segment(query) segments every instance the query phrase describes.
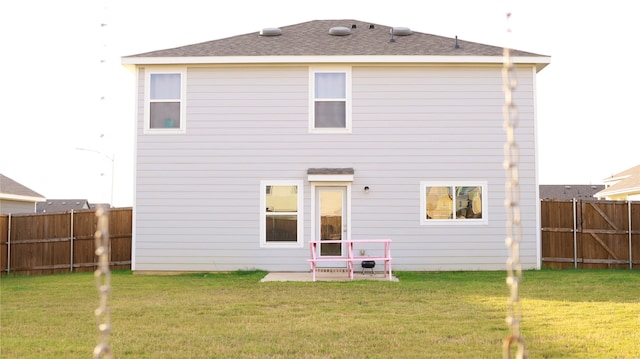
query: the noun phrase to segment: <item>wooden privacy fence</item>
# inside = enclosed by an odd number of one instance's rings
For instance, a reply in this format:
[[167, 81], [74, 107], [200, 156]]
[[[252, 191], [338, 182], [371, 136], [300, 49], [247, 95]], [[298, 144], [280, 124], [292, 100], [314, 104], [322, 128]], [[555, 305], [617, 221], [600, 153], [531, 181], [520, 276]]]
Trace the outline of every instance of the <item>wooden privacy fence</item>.
[[[97, 258], [95, 254], [95, 234], [97, 227], [97, 218], [94, 210], [75, 211], [56, 213], [0, 215], [0, 273], [36, 274], [49, 274], [76, 271], [80, 272], [93, 271], [97, 268]], [[132, 218], [132, 208], [114, 208], [109, 210], [110, 264], [111, 269], [131, 269]]]
[[[619, 268], [640, 269], [640, 202], [628, 202], [585, 200], [541, 200], [541, 232], [542, 266], [550, 268]], [[94, 271], [97, 267], [97, 258], [94, 253], [97, 218], [93, 210], [57, 213], [6, 215], [0, 213], [0, 273], [37, 274], [47, 274], [78, 271]], [[116, 208], [109, 210], [110, 251], [110, 268], [115, 269], [131, 269], [132, 217], [132, 208]]]
[[621, 268], [636, 269], [640, 268], [640, 202], [631, 202], [596, 200], [571, 200], [567, 201], [551, 200], [541, 200], [541, 224], [542, 266], [550, 268]]

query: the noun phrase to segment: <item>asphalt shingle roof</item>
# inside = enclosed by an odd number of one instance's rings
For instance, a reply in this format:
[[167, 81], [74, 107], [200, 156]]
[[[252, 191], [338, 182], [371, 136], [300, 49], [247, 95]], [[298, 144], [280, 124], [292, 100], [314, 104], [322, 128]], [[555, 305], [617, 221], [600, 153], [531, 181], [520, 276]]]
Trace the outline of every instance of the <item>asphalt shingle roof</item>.
[[0, 194], [5, 194], [10, 195], [30, 197], [38, 197], [45, 198], [45, 197], [31, 189], [27, 187], [4, 175], [0, 174]]
[[42, 202], [36, 202], [36, 213], [47, 213], [64, 212], [72, 210], [79, 210], [92, 208], [86, 199], [49, 199]]
[[574, 199], [595, 199], [594, 194], [604, 189], [605, 185], [580, 185], [573, 184], [569, 185], [539, 185], [539, 195], [541, 199], [569, 200]]
[[[403, 36], [394, 35], [392, 43], [390, 31], [393, 27], [362, 21], [361, 20], [317, 20], [281, 27], [281, 36], [261, 36], [260, 31], [191, 45], [127, 56], [124, 58], [147, 57], [190, 57], [213, 56], [358, 56], [362, 55], [413, 56], [503, 56], [503, 48], [458, 39], [456, 48], [456, 39], [413, 31], [411, 35]], [[344, 27], [351, 30], [350, 35], [342, 36], [329, 35], [329, 30], [334, 27]], [[522, 51], [513, 50], [512, 56], [545, 56]]]
[[308, 175], [339, 175], [343, 174], [352, 175], [354, 174], [354, 169], [352, 168], [310, 168], [306, 171]]

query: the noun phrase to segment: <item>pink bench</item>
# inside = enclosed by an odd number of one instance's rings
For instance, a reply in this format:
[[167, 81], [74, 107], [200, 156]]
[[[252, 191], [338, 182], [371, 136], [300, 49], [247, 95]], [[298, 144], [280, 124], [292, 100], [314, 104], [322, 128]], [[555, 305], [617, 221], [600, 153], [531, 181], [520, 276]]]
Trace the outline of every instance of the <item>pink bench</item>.
[[[390, 248], [391, 239], [363, 239], [359, 240], [333, 240], [311, 241], [309, 243], [311, 258], [306, 260], [310, 263], [313, 281], [316, 281], [317, 264], [323, 262], [346, 262], [350, 280], [354, 278], [354, 262], [365, 261], [363, 260], [384, 261], [384, 274], [388, 276], [389, 280], [392, 280], [392, 260]], [[347, 256], [318, 257], [318, 247], [321, 243], [324, 244], [336, 243], [347, 244]], [[384, 250], [382, 256], [354, 256], [354, 244], [359, 244], [361, 243], [378, 243], [383, 244]]]

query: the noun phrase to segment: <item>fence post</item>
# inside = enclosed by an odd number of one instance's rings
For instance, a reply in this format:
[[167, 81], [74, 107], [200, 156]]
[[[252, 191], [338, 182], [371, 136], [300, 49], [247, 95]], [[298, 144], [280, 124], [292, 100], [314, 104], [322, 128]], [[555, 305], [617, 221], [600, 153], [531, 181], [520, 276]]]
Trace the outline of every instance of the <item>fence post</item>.
[[75, 210], [71, 209], [70, 214], [70, 272], [73, 272], [74, 246], [74, 211]]
[[574, 268], [578, 268], [577, 261], [577, 208], [576, 210], [577, 205], [577, 201], [574, 197], [572, 200], [573, 207], [572, 205], [573, 215], [573, 246], [574, 252], [573, 256], [574, 262]]
[[629, 253], [629, 270], [633, 269], [632, 248], [632, 219], [631, 214], [632, 216], [631, 205], [631, 201], [627, 201], [628, 207], [628, 233]]
[[13, 214], [9, 213], [8, 218], [8, 223], [7, 244], [7, 274], [9, 274], [10, 270], [11, 249], [11, 231], [12, 215]]

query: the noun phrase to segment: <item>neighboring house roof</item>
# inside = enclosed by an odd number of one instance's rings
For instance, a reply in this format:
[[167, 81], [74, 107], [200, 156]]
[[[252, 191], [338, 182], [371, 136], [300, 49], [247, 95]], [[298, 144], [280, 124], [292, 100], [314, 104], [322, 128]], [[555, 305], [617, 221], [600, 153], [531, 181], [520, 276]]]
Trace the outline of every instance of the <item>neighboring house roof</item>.
[[0, 174], [0, 199], [7, 199], [21, 201], [35, 202], [40, 201], [45, 199], [45, 197], [33, 190], [27, 187], [4, 175]]
[[[166, 63], [157, 58], [184, 58], [180, 63], [203, 63], [202, 57], [230, 57], [337, 56], [397, 56], [462, 57], [495, 57], [496, 62], [502, 62], [503, 48], [440, 36], [413, 31], [407, 28], [400, 28], [347, 19], [348, 20], [317, 20], [276, 28], [190, 45], [127, 56], [123, 58], [123, 64]], [[513, 50], [511, 56], [533, 58], [528, 62], [539, 64], [538, 71], [550, 62], [547, 56], [517, 50]], [[342, 31], [348, 30], [349, 34], [342, 36], [329, 35], [330, 29], [342, 26]], [[261, 36], [271, 32], [281, 35]], [[389, 58], [381, 61], [389, 63]], [[392, 28], [396, 34], [391, 35]]]
[[574, 184], [570, 185], [539, 185], [539, 198], [544, 199], [568, 200], [575, 199], [594, 199], [594, 194], [606, 187], [603, 185], [577, 185]]
[[107, 203], [90, 203], [89, 205], [90, 209], [95, 209], [99, 206], [102, 206], [104, 208], [111, 208], [111, 204]]
[[615, 195], [636, 193], [640, 193], [640, 165], [639, 165], [604, 179], [604, 182], [607, 187], [603, 190], [595, 194], [599, 198]]
[[89, 202], [85, 199], [48, 199], [45, 201], [36, 203], [36, 213], [47, 213], [64, 212], [72, 210], [91, 209]]

